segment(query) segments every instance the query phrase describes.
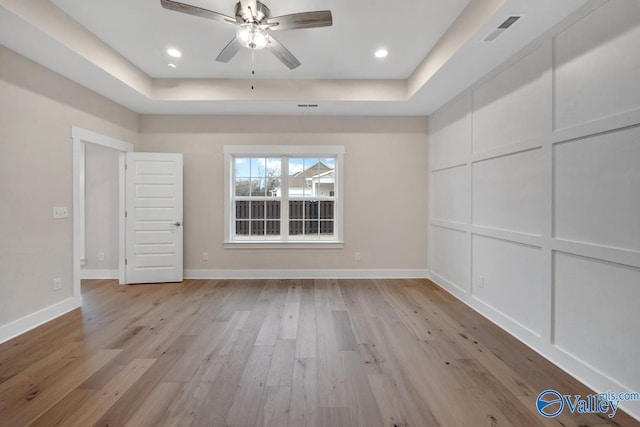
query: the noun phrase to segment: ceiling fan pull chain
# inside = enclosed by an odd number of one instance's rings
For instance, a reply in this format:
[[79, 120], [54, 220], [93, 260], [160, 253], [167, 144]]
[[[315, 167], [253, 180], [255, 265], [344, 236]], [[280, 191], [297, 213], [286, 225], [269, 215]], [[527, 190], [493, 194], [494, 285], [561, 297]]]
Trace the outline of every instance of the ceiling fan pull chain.
[[255, 67], [255, 50], [253, 50], [251, 51], [252, 57], [252, 61], [251, 84], [251, 89], [254, 90], [254, 85]]

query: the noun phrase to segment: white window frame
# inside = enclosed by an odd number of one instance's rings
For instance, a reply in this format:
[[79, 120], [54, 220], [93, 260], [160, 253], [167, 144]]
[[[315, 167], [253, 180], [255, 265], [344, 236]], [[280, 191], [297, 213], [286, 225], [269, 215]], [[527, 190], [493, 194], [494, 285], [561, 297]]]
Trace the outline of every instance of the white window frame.
[[[224, 248], [293, 248], [297, 249], [312, 248], [344, 248], [343, 231], [343, 180], [344, 146], [329, 145], [325, 146], [297, 146], [293, 145], [273, 146], [241, 146], [229, 145], [223, 147], [224, 153]], [[281, 157], [279, 156], [296, 157], [336, 157], [334, 194], [335, 212], [334, 225], [335, 239], [329, 240], [288, 241], [288, 226], [281, 230], [282, 240], [267, 240], [263, 241], [247, 240], [234, 240], [234, 207], [232, 202], [234, 193], [233, 162], [235, 157]], [[288, 222], [288, 196], [283, 195], [287, 189], [288, 165], [283, 164], [281, 170], [281, 182], [283, 186], [283, 194], [281, 206], [281, 216]]]

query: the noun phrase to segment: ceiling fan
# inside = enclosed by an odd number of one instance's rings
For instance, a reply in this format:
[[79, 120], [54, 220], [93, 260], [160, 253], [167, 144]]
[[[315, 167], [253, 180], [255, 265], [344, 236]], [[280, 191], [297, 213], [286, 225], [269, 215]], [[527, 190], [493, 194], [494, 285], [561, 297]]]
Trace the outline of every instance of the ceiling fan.
[[269, 7], [257, 0], [240, 0], [235, 6], [235, 17], [230, 16], [195, 6], [171, 0], [160, 0], [163, 8], [231, 24], [237, 26], [236, 35], [217, 56], [216, 61], [227, 63], [234, 57], [242, 46], [252, 50], [268, 49], [282, 62], [289, 68], [293, 69], [301, 65], [297, 58], [270, 34], [271, 31], [288, 30], [332, 26], [332, 16], [331, 11], [317, 11], [297, 13], [275, 17], [271, 17]]

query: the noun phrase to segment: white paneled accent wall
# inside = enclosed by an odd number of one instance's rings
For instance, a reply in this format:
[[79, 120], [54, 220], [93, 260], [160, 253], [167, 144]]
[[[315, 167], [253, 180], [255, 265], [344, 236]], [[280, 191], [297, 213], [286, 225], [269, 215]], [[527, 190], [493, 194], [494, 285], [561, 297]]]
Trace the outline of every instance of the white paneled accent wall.
[[471, 123], [469, 114], [471, 98], [470, 96], [462, 96], [441, 109], [437, 115], [430, 118], [430, 147], [433, 170], [437, 170], [461, 164], [466, 162], [471, 148]]
[[554, 150], [555, 201], [554, 206], [555, 238], [635, 251], [640, 251], [640, 216], [637, 209], [640, 192], [640, 127], [633, 127], [556, 144]]
[[473, 153], [489, 152], [494, 149], [545, 137], [551, 102], [548, 89], [550, 80], [548, 71], [550, 59], [545, 48], [541, 47], [501, 73], [500, 77], [492, 80], [477, 89], [473, 94]]
[[434, 227], [431, 233], [432, 245], [439, 250], [431, 256], [431, 261], [430, 265], [432, 274], [437, 276], [449, 286], [449, 288], [454, 287], [458, 291], [465, 293], [469, 291], [470, 287], [469, 282], [469, 269], [470, 265], [469, 252], [469, 245], [468, 238], [465, 232], [445, 227]]
[[[543, 253], [540, 247], [526, 245], [507, 240], [493, 238], [475, 234], [472, 239], [472, 256], [474, 281], [472, 287], [474, 298], [506, 317], [512, 322], [527, 330], [536, 337], [540, 337], [544, 332], [545, 319], [543, 310], [532, 310], [531, 307], [539, 307], [544, 306], [545, 302], [542, 290], [545, 285]], [[513, 279], [518, 276], [518, 280]]]
[[555, 309], [555, 345], [569, 354], [615, 379], [626, 388], [637, 390], [640, 379], [638, 340], [638, 309], [637, 304], [640, 299], [640, 269], [560, 252], [556, 252], [554, 257]]
[[447, 168], [434, 173], [432, 177], [432, 199], [434, 203], [432, 214], [434, 219], [438, 219], [463, 224], [467, 222], [470, 214], [470, 189], [469, 168], [465, 165], [462, 166]]
[[640, 86], [637, 79], [640, 74], [640, 57], [638, 53], [638, 42], [640, 38], [640, 31], [638, 10], [640, 6], [637, 0], [617, 0], [611, 1], [595, 13], [590, 14], [554, 39], [553, 61], [555, 65], [554, 115], [555, 129], [562, 129], [637, 109], [640, 96]]
[[[429, 267], [434, 281], [598, 392], [611, 391], [640, 392], [640, 161], [640, 1], [618, 0], [603, 3], [544, 37], [430, 116], [430, 212]], [[640, 402], [628, 403], [622, 407], [640, 420]]]
[[541, 148], [502, 156], [472, 163], [473, 178], [472, 183], [474, 189], [472, 199], [473, 212], [472, 221], [474, 225], [540, 236], [542, 232], [543, 194], [542, 166], [543, 161]]

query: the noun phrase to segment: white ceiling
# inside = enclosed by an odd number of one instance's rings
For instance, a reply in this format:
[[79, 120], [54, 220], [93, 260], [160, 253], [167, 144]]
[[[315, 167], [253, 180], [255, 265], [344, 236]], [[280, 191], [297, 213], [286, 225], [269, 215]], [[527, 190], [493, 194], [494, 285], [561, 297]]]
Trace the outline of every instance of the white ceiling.
[[[257, 51], [255, 56], [256, 78], [299, 79], [406, 79], [469, 2], [465, 0], [432, 1], [398, 0], [391, 2], [387, 0], [263, 0], [274, 16], [317, 10], [332, 10], [333, 27], [272, 32], [273, 36], [290, 50], [303, 65], [291, 71], [266, 50]], [[243, 49], [228, 63], [215, 62], [215, 58], [234, 36], [236, 26], [162, 9], [159, 0], [51, 0], [61, 9], [153, 78], [243, 78], [251, 76], [251, 51]], [[237, 0], [180, 0], [187, 3], [232, 16]], [[167, 67], [167, 47], [175, 47], [182, 51], [183, 57], [175, 61], [179, 67], [174, 70]], [[380, 46], [384, 46], [393, 54], [385, 60], [377, 60], [372, 53]]]
[[[265, 1], [274, 16], [314, 10], [332, 10], [333, 27], [274, 32], [274, 36], [290, 50], [303, 65], [290, 71], [267, 50], [255, 52], [255, 90], [250, 90], [251, 52], [243, 48], [228, 64], [215, 62], [215, 57], [235, 34], [234, 26], [162, 9], [159, 0], [0, 0], [0, 43], [105, 96], [139, 113], [178, 114], [238, 114], [427, 115], [459, 93], [587, 2], [583, 0], [409, 0], [291, 0]], [[181, 0], [188, 3], [233, 16], [235, 0]], [[515, 14], [525, 16], [493, 44], [481, 40], [509, 16]], [[184, 55], [176, 61], [178, 69], [168, 68], [167, 47], [179, 48]], [[389, 49], [389, 56], [381, 61], [372, 55], [379, 46]], [[318, 103], [318, 108], [298, 108], [299, 103]]]

